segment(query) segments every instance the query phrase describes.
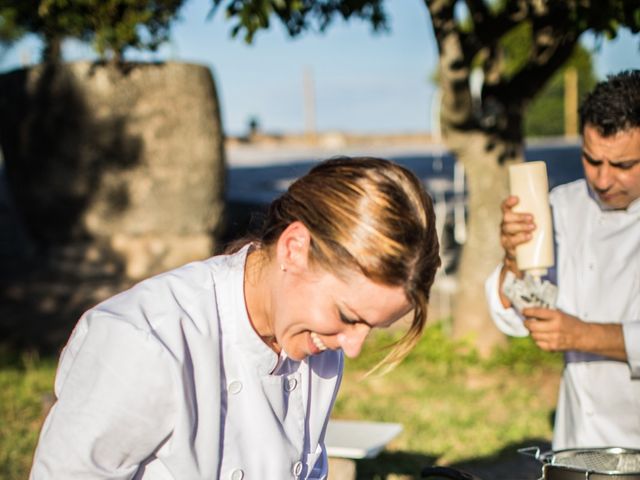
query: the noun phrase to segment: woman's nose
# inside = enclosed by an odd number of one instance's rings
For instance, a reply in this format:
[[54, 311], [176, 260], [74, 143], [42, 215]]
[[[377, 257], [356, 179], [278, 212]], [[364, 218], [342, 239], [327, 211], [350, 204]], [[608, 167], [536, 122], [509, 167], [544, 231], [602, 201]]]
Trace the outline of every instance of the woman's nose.
[[341, 349], [342, 349], [346, 356], [350, 358], [354, 358], [358, 356], [367, 337], [371, 329], [369, 326], [361, 324], [349, 329], [349, 331], [338, 334], [337, 339]]

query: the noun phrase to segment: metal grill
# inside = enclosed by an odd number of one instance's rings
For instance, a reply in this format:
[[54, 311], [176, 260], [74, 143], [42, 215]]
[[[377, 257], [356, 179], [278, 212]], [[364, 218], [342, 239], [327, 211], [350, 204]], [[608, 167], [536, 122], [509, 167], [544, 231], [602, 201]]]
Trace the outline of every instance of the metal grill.
[[579, 450], [570, 450], [558, 452], [553, 455], [550, 463], [555, 465], [586, 470], [586, 471], [617, 474], [618, 473], [640, 473], [640, 453], [636, 451], [629, 451], [619, 448], [613, 448], [609, 449]]

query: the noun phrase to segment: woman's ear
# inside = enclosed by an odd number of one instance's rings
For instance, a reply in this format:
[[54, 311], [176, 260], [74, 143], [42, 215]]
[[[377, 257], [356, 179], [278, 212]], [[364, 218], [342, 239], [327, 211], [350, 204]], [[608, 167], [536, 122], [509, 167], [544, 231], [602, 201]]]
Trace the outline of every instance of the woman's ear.
[[306, 226], [301, 221], [295, 221], [287, 226], [278, 239], [276, 252], [279, 268], [283, 271], [299, 272], [305, 270], [308, 265], [308, 258], [311, 238], [310, 233]]

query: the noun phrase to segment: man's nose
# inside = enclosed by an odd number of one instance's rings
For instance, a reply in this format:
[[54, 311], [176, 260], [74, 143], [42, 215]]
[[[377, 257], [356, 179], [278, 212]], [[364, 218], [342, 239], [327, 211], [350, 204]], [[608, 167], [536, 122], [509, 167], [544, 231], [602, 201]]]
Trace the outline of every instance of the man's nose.
[[358, 324], [349, 329], [349, 331], [338, 334], [338, 342], [345, 355], [350, 358], [354, 358], [358, 356], [367, 337], [371, 329], [369, 326], [362, 324]]
[[613, 173], [611, 167], [606, 163], [608, 162], [603, 162], [598, 168], [595, 180], [595, 186], [598, 190], [602, 191], [606, 191], [612, 186], [613, 180]]

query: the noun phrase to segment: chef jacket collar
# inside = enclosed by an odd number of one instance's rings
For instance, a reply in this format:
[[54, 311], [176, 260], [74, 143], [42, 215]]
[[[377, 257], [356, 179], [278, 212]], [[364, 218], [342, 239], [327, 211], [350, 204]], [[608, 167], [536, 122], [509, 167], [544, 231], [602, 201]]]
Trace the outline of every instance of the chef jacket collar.
[[251, 364], [256, 366], [260, 375], [270, 374], [280, 363], [278, 354], [265, 344], [254, 329], [249, 318], [244, 292], [244, 273], [247, 257], [251, 244], [248, 244], [235, 254], [228, 257], [228, 265], [229, 273], [217, 288], [219, 294], [218, 301], [226, 305], [222, 310], [224, 315], [231, 315], [220, 322], [223, 329], [229, 326], [234, 344], [239, 347], [243, 355], [247, 357]]
[[589, 195], [592, 199], [598, 206], [602, 212], [625, 212], [631, 214], [635, 214], [640, 213], [640, 197], [631, 202], [627, 208], [623, 210], [612, 209], [601, 201], [599, 197], [595, 192], [592, 187], [588, 182], [585, 182], [587, 186]]

